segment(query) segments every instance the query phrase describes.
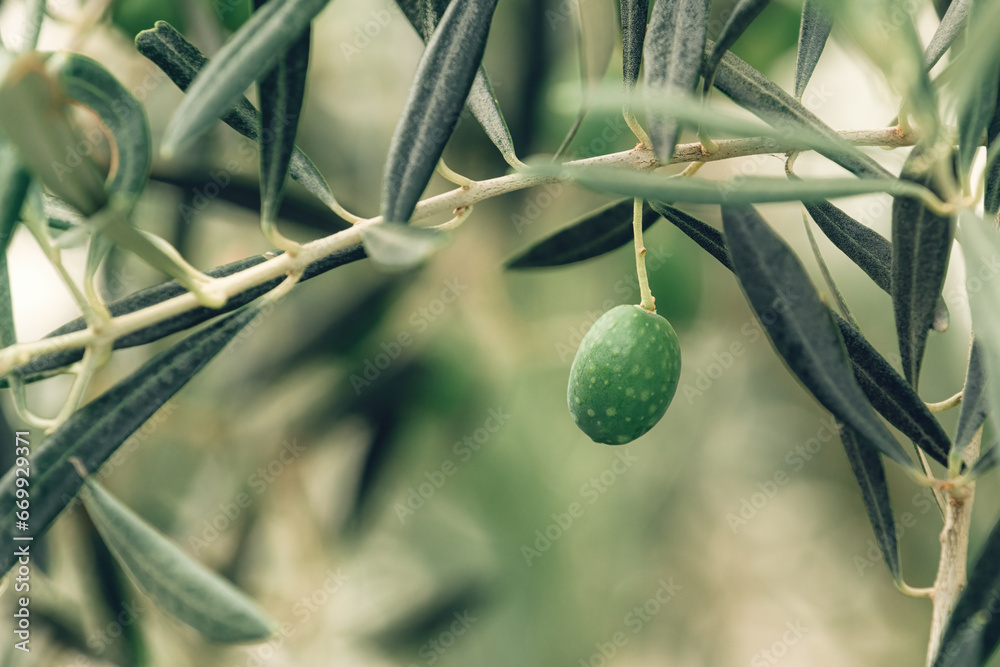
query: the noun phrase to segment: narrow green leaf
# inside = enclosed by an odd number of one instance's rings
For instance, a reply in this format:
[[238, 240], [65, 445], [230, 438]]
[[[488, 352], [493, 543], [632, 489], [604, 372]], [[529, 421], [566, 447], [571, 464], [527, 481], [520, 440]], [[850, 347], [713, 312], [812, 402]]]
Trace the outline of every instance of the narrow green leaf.
[[[260, 136], [261, 214], [263, 220], [272, 222], [277, 219], [290, 162], [295, 146], [295, 137], [304, 97], [309, 60], [311, 30], [309, 26], [278, 60], [273, 69], [266, 73], [258, 82], [258, 95], [261, 103], [262, 127], [270, 129], [270, 134]], [[255, 0], [259, 10], [263, 0]]]
[[76, 54], [60, 53], [51, 56], [46, 65], [63, 87], [70, 98], [92, 110], [109, 130], [115, 153], [114, 170], [111, 180], [107, 185], [108, 194], [120, 194], [134, 204], [144, 188], [148, 178], [152, 161], [152, 141], [147, 118], [144, 109], [129, 91], [109, 72], [100, 64], [88, 57]]
[[22, 36], [22, 44], [18, 46], [22, 52], [28, 52], [36, 49], [40, 35], [41, 29], [47, 10], [47, 0], [30, 0], [26, 3], [27, 7], [24, 16], [24, 20]]
[[372, 261], [385, 270], [393, 272], [412, 269], [423, 263], [446, 243], [448, 237], [443, 233], [432, 229], [411, 227], [395, 223], [382, 223], [371, 225], [365, 225], [361, 232], [365, 252]]
[[[199, 307], [126, 335], [114, 341], [114, 349], [128, 348], [150, 343], [203, 323], [222, 314], [238, 309], [276, 287], [284, 280], [282, 276], [232, 296], [221, 309]], [[138, 291], [109, 304], [108, 309], [114, 318], [150, 307], [186, 293], [189, 291], [174, 280]], [[26, 382], [36, 381], [50, 376], [52, 372], [80, 360], [83, 353], [78, 349], [39, 356], [30, 363], [18, 367], [14, 370], [23, 376]], [[308, 265], [300, 282], [308, 280], [340, 266], [365, 258], [365, 252], [360, 244], [341, 250]], [[234, 274], [266, 261], [264, 256], [257, 255], [215, 268], [205, 273], [214, 279]], [[48, 338], [86, 329], [86, 324], [82, 318], [77, 318], [47, 334]], [[0, 377], [0, 387], [8, 386], [6, 379]]]
[[[689, 94], [693, 92], [700, 77], [705, 46], [709, 6], [709, 0], [659, 0], [654, 4], [647, 30], [644, 48], [645, 72], [644, 81], [646, 89], [654, 96], [661, 97]], [[650, 136], [658, 159], [663, 163], [672, 159], [680, 128], [677, 122], [651, 108], [648, 113]]]
[[253, 14], [194, 79], [186, 97], [173, 115], [165, 133], [162, 149], [165, 156], [169, 157], [188, 146], [237, 103], [247, 88], [273, 67], [278, 60], [302, 34], [314, 17], [320, 13], [330, 0], [271, 0]]
[[873, 159], [845, 141], [832, 129], [776, 84], [731, 52], [726, 52], [722, 58], [716, 71], [714, 85], [735, 102], [779, 130], [791, 126], [796, 128], [804, 126], [829, 139], [836, 148], [817, 149], [822, 154], [856, 175], [867, 178], [885, 178], [890, 174]]
[[[506, 162], [512, 166], [520, 166], [520, 161], [517, 157], [510, 132], [497, 100], [485, 68], [481, 66], [473, 82], [466, 104], [493, 143], [500, 151]], [[441, 17], [449, 4], [449, 0], [394, 0], [425, 43], [429, 41]]]
[[1000, 210], [1000, 158], [1000, 123], [1000, 82], [998, 82], [998, 93], [994, 105], [994, 112], [987, 129], [987, 151], [985, 178], [984, 211], [995, 218]]
[[[508, 269], [518, 269], [548, 267], [570, 264], [602, 255], [633, 241], [633, 200], [626, 199], [605, 206], [582, 217], [550, 236], [543, 239], [505, 264]], [[659, 214], [646, 207], [643, 217], [643, 229], [647, 228], [660, 218]]]
[[723, 227], [735, 271], [747, 299], [764, 326], [775, 348], [791, 370], [822, 405], [855, 431], [862, 442], [875, 448], [904, 467], [913, 468], [912, 461], [881, 421], [856, 382], [844, 344], [828, 307], [823, 304], [811, 283], [808, 275], [791, 249], [772, 231], [754, 209], [723, 207]]
[[454, 0], [448, 7], [422, 55], [406, 106], [394, 133], [383, 177], [381, 214], [386, 222], [407, 223], [438, 162], [456, 124], [481, 62], [497, 0]]
[[969, 472], [970, 477], [974, 478], [978, 478], [995, 469], [1000, 463], [1000, 447], [995, 443], [986, 447]]
[[[967, 146], [961, 171], [965, 174], [964, 161], [970, 159], [966, 156], [972, 152], [977, 139], [981, 139], [981, 133], [987, 126], [987, 119], [992, 118], [992, 107], [996, 106], [998, 75], [1000, 71], [1000, 40], [995, 40], [995, 27], [1000, 21], [1000, 2], [972, 2], [967, 31], [967, 42], [971, 48], [962, 49], [950, 64], [954, 74], [951, 80], [951, 98], [957, 102], [956, 114], [960, 125], [960, 141]], [[964, 122], [968, 127], [963, 133], [962, 126]], [[980, 134], [975, 136], [977, 127]]]
[[892, 249], [891, 243], [878, 233], [859, 222], [828, 201], [821, 200], [803, 204], [808, 212], [830, 241], [860, 268], [882, 289], [888, 293], [891, 288], [891, 271]]
[[[163, 71], [182, 91], [186, 91], [200, 71], [205, 68], [208, 60], [196, 47], [189, 42], [171, 25], [159, 20], [152, 29], [142, 31], [136, 36], [135, 44], [138, 51]], [[331, 209], [336, 209], [336, 202], [328, 184], [313, 163], [299, 148], [295, 147], [290, 159], [290, 176]], [[239, 133], [255, 142], [260, 139], [261, 115], [244, 95], [238, 99], [234, 106], [220, 115], [220, 119]]]
[[173, 543], [109, 493], [91, 476], [86, 479], [87, 490], [81, 493], [81, 498], [95, 526], [111, 552], [141, 590], [149, 596], [160, 609], [193, 628], [210, 641], [224, 643], [237, 643], [261, 641], [276, 633], [277, 625], [258, 605], [229, 582], [188, 556]]
[[865, 508], [884, 559], [895, 581], [899, 583], [902, 579], [897, 538], [887, 482], [883, 463], [877, 450], [871, 447], [862, 446], [856, 433], [849, 427], [841, 425], [840, 436], [851, 468], [860, 487]]
[[706, 92], [710, 87], [715, 71], [724, 53], [730, 49], [750, 25], [768, 5], [771, 0], [738, 0], [731, 10], [728, 18], [710, 51], [705, 64]]
[[940, 424], [914, 389], [871, 344], [868, 340], [846, 321], [838, 316], [836, 320], [850, 357], [855, 378], [872, 405], [884, 418], [936, 461], [947, 467], [948, 453], [952, 446], [947, 434]]
[[30, 183], [30, 176], [22, 164], [15, 148], [0, 135], [0, 249], [5, 253], [13, 234], [16, 223], [20, 220], [20, 214]]
[[[892, 223], [892, 275], [891, 286], [896, 325], [904, 375], [913, 386], [917, 388], [928, 332], [932, 328], [935, 313], [947, 271], [955, 227], [955, 219], [935, 214], [922, 201], [906, 196], [897, 196], [893, 202]], [[934, 187], [929, 176], [916, 173], [914, 166], [919, 163], [924, 153], [918, 148], [913, 151], [904, 166], [901, 181], [916, 183], [930, 189]]]
[[650, 207], [677, 227], [728, 269], [733, 270], [727, 247], [722, 232], [680, 210], [658, 201], [649, 201]]
[[[31, 523], [30, 536], [40, 537], [81, 488], [82, 481], [69, 459], [78, 458], [88, 470], [96, 471], [120, 445], [213, 358], [232, 338], [258, 315], [257, 307], [250, 307], [218, 321], [186, 338], [155, 357], [119, 383], [72, 415], [62, 426], [44, 440], [33, 453]], [[15, 480], [13, 469], [0, 479], [0, 538], [9, 545], [15, 532]], [[6, 573], [15, 561], [12, 549], [0, 554], [0, 573]]]
[[971, 347], [969, 363], [964, 388], [961, 407], [952, 456], [960, 458], [964, 449], [968, 446], [976, 432], [983, 424], [989, 412], [989, 400], [987, 394], [987, 375], [982, 346], [978, 341], [974, 341]]
[[1000, 615], [995, 610], [996, 602], [1000, 597], [1000, 520], [994, 525], [968, 578], [968, 582], [954, 607], [943, 636], [938, 654], [934, 660], [933, 667], [981, 667], [987, 663], [1000, 641]]
[[[855, 378], [862, 390], [879, 413], [933, 458], [945, 466], [951, 444], [944, 430], [915, 391], [871, 345], [866, 339], [845, 320], [835, 313], [831, 312], [842, 334], [851, 362]], [[720, 231], [678, 210], [654, 201], [650, 203], [651, 207], [680, 229], [724, 266], [733, 271], [727, 245]]]
[[799, 200], [810, 201], [883, 192], [921, 196], [927, 191], [917, 184], [893, 179], [870, 179], [836, 178], [791, 181], [781, 178], [747, 178], [736, 181], [712, 181], [705, 179], [668, 179], [658, 174], [596, 166], [568, 168], [538, 165], [531, 168], [527, 173], [563, 176], [591, 190], [614, 193], [623, 196], [657, 201], [736, 205], [756, 203]]
[[28, 169], [55, 194], [70, 203], [85, 214], [90, 215], [104, 206], [107, 200], [103, 178], [92, 161], [85, 156], [81, 160], [76, 148], [85, 143], [70, 120], [66, 101], [45, 68], [44, 63], [37, 53], [30, 52], [15, 60], [0, 83], [0, 129], [15, 146]]
[[970, 10], [973, 4], [973, 0], [952, 0], [949, 5], [924, 53], [924, 63], [927, 71], [933, 67], [950, 47], [956, 38], [965, 31]]
[[630, 96], [634, 90], [639, 76], [647, 27], [648, 9], [648, 0], [620, 0], [620, 17], [622, 32], [623, 54], [623, 86], [625, 94]]
[[797, 50], [794, 91], [796, 100], [800, 100], [822, 54], [833, 25], [833, 15], [826, 6], [825, 0], [804, 0], [801, 19]]
[[[957, 157], [960, 182], [964, 183], [968, 179], [973, 160], [982, 144], [983, 135], [987, 130], [996, 111], [998, 88], [1000, 81], [1000, 50], [995, 50], [991, 59], [983, 63], [979, 80], [975, 82], [975, 94], [969, 95], [972, 91], [967, 88], [955, 92], [964, 92], [967, 96], [957, 96], [955, 100], [957, 105], [958, 148]], [[971, 3], [971, 19], [974, 24], [988, 18], [984, 16], [983, 3]]]

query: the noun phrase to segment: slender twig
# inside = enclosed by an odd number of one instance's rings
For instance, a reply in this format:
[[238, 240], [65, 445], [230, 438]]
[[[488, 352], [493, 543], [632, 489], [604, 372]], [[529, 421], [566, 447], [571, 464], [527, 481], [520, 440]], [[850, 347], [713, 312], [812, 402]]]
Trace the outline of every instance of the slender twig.
[[643, 240], [643, 199], [635, 198], [633, 208], [633, 224], [634, 242], [638, 282], [641, 296], [640, 307], [647, 311], [655, 313], [655, 300], [649, 287], [645, 260], [646, 249]]
[[927, 407], [931, 413], [941, 413], [958, 406], [962, 402], [963, 396], [963, 391], [959, 391], [954, 395], [940, 402], [930, 402], [926, 403]]
[[[31, 342], [15, 344], [0, 350], [0, 376], [44, 354], [111, 342], [128, 334], [202, 306], [197, 296], [190, 292], [147, 308], [114, 318], [96, 330], [88, 329]], [[301, 270], [309, 264], [333, 253], [361, 242], [361, 231], [365, 226], [382, 222], [381, 215], [358, 222], [350, 228], [305, 244], [297, 254], [285, 253], [240, 272], [212, 281], [213, 293], [228, 298], [276, 278]], [[417, 205], [411, 220], [419, 222], [443, 213], [449, 213], [507, 193], [559, 181], [559, 176], [516, 172], [452, 190], [423, 200]], [[716, 152], [706, 156], [698, 142], [678, 146], [670, 164], [714, 161], [751, 155], [798, 150], [802, 146], [780, 145], [771, 138], [759, 137], [718, 141]], [[565, 166], [613, 166], [649, 171], [661, 166], [650, 147], [640, 145], [630, 150], [568, 162]], [[916, 137], [899, 135], [894, 127], [869, 130], [839, 132], [840, 136], [852, 144], [863, 146], [895, 146], [912, 145]]]

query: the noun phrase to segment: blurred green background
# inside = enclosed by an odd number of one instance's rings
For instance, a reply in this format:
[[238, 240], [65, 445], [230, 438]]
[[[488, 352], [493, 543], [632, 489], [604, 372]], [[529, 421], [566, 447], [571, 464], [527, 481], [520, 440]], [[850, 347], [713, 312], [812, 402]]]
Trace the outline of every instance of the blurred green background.
[[[878, 554], [856, 484], [826, 414], [798, 385], [769, 347], [730, 274], [663, 220], [646, 233], [653, 293], [678, 332], [684, 356], [679, 392], [666, 416], [650, 434], [620, 449], [594, 444], [574, 426], [565, 405], [566, 379], [576, 346], [592, 322], [614, 304], [638, 302], [633, 255], [628, 247], [570, 268], [507, 273], [505, 259], [609, 199], [567, 186], [525, 191], [482, 203], [444, 251], [417, 273], [385, 276], [363, 261], [299, 286], [162, 410], [105, 468], [109, 488], [188, 551], [241, 585], [282, 624], [282, 634], [267, 645], [213, 647], [154, 608], [117, 569], [82, 511], [68, 511], [52, 529], [33, 595], [35, 650], [25, 657], [0, 638], [0, 663], [15, 665], [404, 665], [846, 665], [921, 664], [926, 647], [931, 604], [899, 595]], [[315, 24], [309, 88], [298, 139], [347, 208], [363, 216], [377, 215], [382, 164], [421, 51], [421, 42], [389, 0], [337, 0]], [[195, 265], [205, 269], [269, 249], [257, 228], [256, 149], [222, 124], [198, 148], [168, 163], [158, 160], [137, 217], [140, 226], [169, 238]], [[502, 0], [484, 59], [521, 156], [554, 152], [574, 119], [579, 92], [574, 1]], [[146, 106], [157, 142], [182, 94], [130, 45], [135, 32], [166, 18], [210, 55], [246, 14], [241, 0], [118, 0], [113, 23], [93, 27], [78, 47], [110, 68]], [[895, 113], [895, 103], [876, 70], [833, 40], [803, 102], [838, 130], [879, 126]], [[17, 237], [10, 256], [21, 339], [36, 338], [77, 314], [27, 237]], [[941, 520], [932, 500], [889, 466], [908, 584], [927, 587], [934, 579]], [[799, 5], [775, 1], [734, 50], [787, 88], [793, 76]], [[969, 327], [957, 264], [945, 292], [953, 313], [951, 331], [931, 336], [923, 386], [928, 401], [953, 395], [964, 377]], [[896, 352], [889, 300], [824, 239], [819, 244], [866, 333], [891, 359]], [[444, 156], [452, 168], [474, 179], [501, 175], [507, 167], [471, 116], [465, 114]], [[635, 142], [618, 113], [590, 113], [567, 153], [577, 158], [630, 148]], [[292, 184], [281, 229], [301, 241], [333, 232], [340, 223]], [[797, 205], [768, 205], [760, 210], [797, 250], [821, 287]], [[164, 279], [131, 259], [117, 254], [107, 267], [106, 293], [112, 298]], [[707, 165], [698, 176], [782, 175], [782, 160], [768, 156]], [[97, 379], [96, 393], [175, 340], [120, 353]], [[845, 199], [847, 211], [887, 235], [888, 197]], [[998, 511], [995, 479], [980, 482], [972, 554]], [[76, 5], [66, 2], [43, 32], [43, 48], [61, 48], [74, 25]], [[41, 412], [54, 412], [67, 385], [56, 379], [31, 389]], [[604, 0], [584, 0], [585, 16], [613, 27], [618, 8]], [[0, 4], [0, 25], [9, 44], [23, 5]], [[803, 175], [836, 171], [820, 158], [806, 154], [797, 163]], [[716, 1], [709, 36], [717, 33], [733, 3]], [[720, 224], [716, 207], [684, 207], [710, 224]], [[620, 80], [620, 44], [615, 43], [606, 79]], [[905, 154], [875, 150], [870, 153], [897, 170]], [[925, 33], [936, 24], [930, 4], [919, 14]], [[436, 176], [430, 193], [451, 189]], [[80, 270], [82, 251], [68, 259]]]

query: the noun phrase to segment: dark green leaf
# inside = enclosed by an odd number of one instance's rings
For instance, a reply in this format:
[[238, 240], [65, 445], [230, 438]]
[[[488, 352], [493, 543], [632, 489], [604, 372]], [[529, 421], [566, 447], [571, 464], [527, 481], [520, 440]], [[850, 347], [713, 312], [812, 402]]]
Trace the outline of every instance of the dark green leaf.
[[982, 453], [970, 470], [969, 475], [974, 478], [978, 478], [996, 468], [1000, 461], [1000, 449], [995, 442], [984, 449]]
[[1000, 615], [996, 611], [996, 604], [1000, 596], [1000, 520], [993, 527], [969, 576], [967, 585], [956, 603], [944, 633], [939, 651], [933, 663], [933, 667], [981, 667], [986, 664], [1000, 641]]
[[[277, 219], [291, 158], [295, 148], [295, 137], [304, 97], [309, 58], [311, 29], [307, 26], [304, 32], [292, 44], [286, 53], [279, 58], [273, 69], [266, 73], [257, 85], [262, 115], [261, 126], [270, 130], [270, 134], [260, 133], [261, 215], [263, 220], [272, 222]], [[259, 10], [262, 0], [255, 0]]]
[[879, 419], [855, 380], [844, 344], [828, 307], [823, 304], [812, 285], [806, 272], [793, 252], [767, 225], [754, 209], [723, 207], [724, 232], [736, 274], [749, 302], [764, 326], [774, 346], [792, 371], [821, 404], [833, 413], [835, 417], [853, 429], [863, 443], [874, 447], [904, 467], [913, 467], [913, 462]]
[[828, 9], [824, 0], [804, 0], [797, 51], [794, 91], [796, 99], [801, 99], [805, 89], [813, 73], [825, 46], [833, 25], [833, 14]]
[[970, 9], [973, 4], [973, 0], [952, 0], [930, 42], [924, 52], [924, 59], [925, 67], [929, 70], [937, 63], [958, 36], [964, 32], [967, 22]]
[[[509, 128], [501, 111], [485, 68], [481, 66], [475, 78], [466, 103], [491, 140], [511, 166], [519, 166], [520, 162], [517, 158]], [[402, 9], [409, 22], [416, 30], [425, 43], [429, 41], [441, 17], [449, 4], [449, 0], [396, 0], [396, 4]]]
[[891, 270], [892, 250], [891, 243], [877, 232], [862, 224], [828, 201], [823, 200], [803, 204], [811, 216], [830, 241], [860, 268], [882, 289], [889, 293], [891, 288]]
[[[520, 269], [559, 266], [573, 263], [599, 256], [623, 246], [633, 240], [633, 200], [627, 199], [608, 205], [586, 215], [552, 235], [544, 239], [506, 263], [508, 269]], [[643, 229], [647, 228], [661, 216], [646, 208], [643, 217]]]
[[110, 494], [91, 476], [86, 481], [87, 490], [81, 493], [81, 497], [94, 524], [111, 552], [136, 583], [162, 610], [193, 628], [210, 641], [224, 643], [239, 643], [265, 640], [277, 630], [277, 624], [249, 598], [226, 580], [189, 557], [169, 540]]
[[954, 444], [953, 455], [959, 458], [985, 420], [989, 411], [989, 401], [987, 395], [987, 382], [985, 362], [981, 345], [978, 341], [974, 341], [971, 347], [969, 363], [963, 393], [961, 409]]
[[730, 14], [708, 56], [705, 64], [706, 92], [711, 86], [711, 81], [714, 77], [714, 73], [724, 53], [730, 49], [749, 26], [767, 6], [771, 0], [738, 0], [731, 10]]
[[835, 317], [850, 356], [856, 380], [873, 406], [883, 417], [935, 460], [946, 466], [951, 443], [943, 428], [914, 389], [870, 343], [858, 331], [842, 318]]
[[58, 53], [51, 56], [48, 64], [70, 98], [91, 109], [109, 130], [115, 153], [113, 177], [107, 185], [108, 194], [120, 194], [134, 204], [144, 188], [149, 175], [153, 150], [148, 121], [144, 109], [129, 91], [109, 72], [99, 63], [83, 55]]
[[[221, 309], [199, 307], [127, 335], [115, 340], [114, 349], [128, 348], [149, 343], [200, 324], [221, 314], [229, 312], [245, 305], [279, 285], [285, 277], [279, 277], [232, 296]], [[173, 280], [134, 293], [108, 305], [111, 315], [116, 317], [141, 310], [186, 293], [186, 289]], [[26, 381], [40, 380], [51, 375], [53, 370], [61, 368], [80, 360], [82, 356], [81, 350], [68, 350], [40, 356], [27, 364], [18, 367], [14, 370], [23, 375]], [[360, 244], [336, 252], [307, 266], [300, 283], [340, 266], [362, 259], [366, 256]], [[213, 278], [228, 276], [265, 261], [265, 257], [258, 255], [217, 267], [206, 273]], [[82, 318], [78, 318], [47, 334], [47, 338], [85, 329], [87, 325]], [[6, 379], [0, 378], [0, 387], [6, 386]]]
[[30, 183], [30, 176], [22, 164], [14, 147], [0, 136], [0, 249], [5, 253], [13, 234], [16, 223], [20, 220], [20, 214]]
[[361, 231], [365, 252], [372, 261], [387, 271], [402, 271], [414, 268], [423, 263], [443, 246], [447, 239], [445, 234], [436, 230], [410, 227], [396, 223], [383, 223], [364, 226]]
[[[928, 331], [933, 325], [935, 312], [946, 275], [955, 228], [955, 219], [935, 214], [922, 201], [906, 196], [897, 196], [894, 201], [892, 215], [892, 278], [891, 283], [896, 325], [904, 375], [913, 386], [917, 388]], [[930, 189], [933, 185], [929, 176], [916, 173], [912, 166], [919, 163], [924, 153], [919, 149], [914, 149], [904, 166], [901, 180], [920, 184]]]
[[998, 85], [998, 92], [994, 102], [994, 113], [986, 130], [987, 134], [987, 163], [985, 177], [985, 186], [984, 207], [986, 212], [995, 218], [1000, 208], [1000, 158], [1000, 123], [1000, 85]]
[[238, 102], [246, 89], [266, 72], [272, 69], [278, 60], [302, 34], [316, 15], [327, 5], [330, 0], [270, 0], [245, 23], [195, 78], [179, 108], [175, 111], [165, 132], [162, 150], [167, 158], [186, 147], [208, 129]]
[[621, 0], [620, 4], [623, 52], [623, 80], [625, 93], [631, 95], [638, 80], [642, 59], [648, 16], [648, 0]]
[[406, 106], [394, 133], [383, 177], [381, 214], [386, 222], [407, 223], [438, 162], [456, 124], [481, 62], [497, 0], [455, 0], [448, 7], [422, 55]]
[[[644, 84], [652, 96], [665, 97], [690, 94], [695, 88], [701, 73], [708, 18], [709, 0], [659, 0], [654, 4], [647, 31], [643, 56], [645, 63]], [[658, 159], [665, 163], [672, 159], [679, 132], [678, 122], [652, 108], [648, 114], [650, 136]]]
[[[249, 307], [231, 316], [221, 319], [162, 352], [102, 395], [76, 412], [58, 429], [33, 451], [31, 536], [41, 536], [81, 488], [82, 480], [69, 460], [73, 457], [79, 458], [87, 470], [96, 471], [120, 445], [213, 358], [238, 333], [258, 315], [258, 307]], [[15, 532], [14, 472], [12, 468], [0, 481], [0, 537], [9, 545]], [[0, 573], [6, 573], [14, 563], [13, 550], [6, 550], [0, 557]]]
[[[958, 142], [957, 160], [959, 176], [963, 183], [968, 178], [972, 163], [982, 143], [983, 135], [987, 130], [995, 113], [997, 104], [998, 86], [1000, 82], [1000, 50], [995, 50], [989, 58], [985, 59], [978, 71], [978, 79], [974, 83], [974, 95], [956, 95], [957, 112]], [[970, 19], [974, 24], [989, 20], [989, 16], [984, 16], [984, 2], [969, 2]], [[990, 49], [973, 49], [969, 51], [986, 52]], [[974, 74], [970, 72], [962, 72], [971, 78]], [[965, 93], [973, 92], [965, 88]]]
[[[135, 42], [138, 51], [162, 70], [181, 90], [186, 91], [191, 83], [208, 62], [202, 53], [169, 24], [159, 20], [152, 29], [141, 32], [137, 35]], [[313, 163], [299, 148], [295, 146], [290, 161], [290, 176], [330, 208], [336, 208], [334, 197], [328, 185]], [[260, 135], [261, 116], [246, 97], [240, 97], [234, 106], [220, 115], [222, 121], [244, 136], [257, 142]]]
[[849, 427], [841, 425], [840, 435], [851, 468], [860, 487], [864, 504], [876, 538], [887, 566], [896, 582], [902, 581], [897, 538], [889, 493], [883, 464], [877, 449], [859, 444], [859, 436]]
[[822, 154], [856, 175], [867, 178], [886, 178], [889, 173], [874, 160], [843, 140], [837, 133], [772, 81], [731, 52], [726, 52], [722, 58], [716, 71], [714, 85], [734, 101], [777, 129], [806, 127], [828, 138], [837, 148], [816, 149]]
[[654, 211], [661, 215], [677, 227], [727, 268], [733, 271], [731, 261], [722, 232], [696, 218], [666, 204], [656, 201], [650, 201], [649, 204]]

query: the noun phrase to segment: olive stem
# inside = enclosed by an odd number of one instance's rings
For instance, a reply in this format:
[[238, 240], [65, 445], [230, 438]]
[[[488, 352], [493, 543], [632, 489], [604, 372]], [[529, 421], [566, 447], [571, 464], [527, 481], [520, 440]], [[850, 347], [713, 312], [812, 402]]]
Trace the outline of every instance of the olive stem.
[[646, 249], [643, 242], [643, 202], [642, 198], [635, 198], [633, 209], [633, 228], [638, 280], [641, 297], [640, 307], [651, 313], [656, 313], [655, 300], [649, 287], [645, 261]]

